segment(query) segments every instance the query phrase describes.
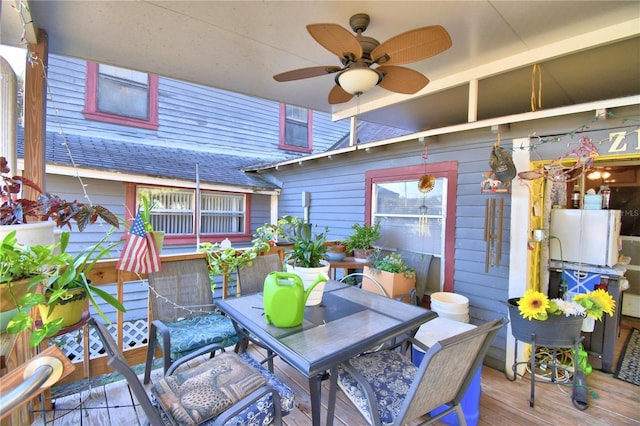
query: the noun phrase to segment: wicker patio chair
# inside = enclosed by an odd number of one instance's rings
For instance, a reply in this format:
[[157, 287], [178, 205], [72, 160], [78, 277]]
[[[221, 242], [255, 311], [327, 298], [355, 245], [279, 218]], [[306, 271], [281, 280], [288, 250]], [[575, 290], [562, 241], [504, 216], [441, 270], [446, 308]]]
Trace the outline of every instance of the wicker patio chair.
[[[279, 254], [271, 254], [256, 257], [251, 264], [238, 269], [237, 274], [239, 291], [240, 295], [248, 295], [263, 291], [265, 279], [270, 272], [279, 271], [283, 271], [283, 264]], [[244, 342], [245, 346], [249, 341], [267, 350], [267, 357], [260, 361], [261, 365], [266, 362], [270, 371], [273, 371], [273, 358], [277, 355], [261, 343], [260, 341], [244, 330], [242, 330], [248, 341]]]
[[[466, 424], [461, 401], [497, 332], [509, 321], [505, 317], [441, 341], [429, 348], [416, 340], [412, 342], [426, 351], [425, 355], [419, 367], [415, 366], [409, 359], [397, 351], [385, 350], [364, 354], [341, 364], [337, 380], [340, 387], [368, 422], [373, 425], [402, 425], [416, 419], [430, 423], [455, 411], [460, 425]], [[446, 404], [448, 408], [434, 416], [428, 414], [433, 410], [441, 407]]]
[[263, 290], [265, 279], [270, 272], [279, 271], [283, 271], [283, 264], [279, 254], [269, 254], [267, 255], [259, 256], [252, 260], [251, 264], [238, 269], [237, 273], [238, 279], [239, 294], [242, 295], [254, 294]]
[[[152, 426], [158, 426], [168, 424], [243, 425], [282, 424], [282, 417], [294, 408], [294, 392], [271, 373], [246, 354], [239, 355], [232, 351], [226, 352], [220, 346], [210, 345], [183, 357], [171, 365], [165, 377], [151, 387], [152, 400], [104, 324], [90, 318], [89, 323], [95, 330], [109, 358], [108, 365], [118, 371], [125, 379]], [[185, 363], [213, 351], [221, 351], [220, 355], [211, 358], [194, 367], [187, 367]]]
[[215, 344], [224, 347], [235, 345], [238, 341], [237, 333], [230, 319], [215, 310], [207, 263], [203, 258], [163, 262], [162, 272], [150, 273], [148, 277], [150, 290], [149, 299], [152, 321], [149, 327], [148, 345], [144, 378], [144, 384], [149, 383], [156, 346], [162, 351], [164, 372], [166, 373], [171, 364], [183, 356], [208, 345]]

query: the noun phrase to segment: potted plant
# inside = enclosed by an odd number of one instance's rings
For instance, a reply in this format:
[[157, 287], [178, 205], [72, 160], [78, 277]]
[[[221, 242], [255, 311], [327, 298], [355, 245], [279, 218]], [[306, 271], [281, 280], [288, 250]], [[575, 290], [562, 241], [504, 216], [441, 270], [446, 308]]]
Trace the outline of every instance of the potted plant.
[[[323, 232], [315, 232], [311, 224], [303, 223], [298, 229], [293, 240], [293, 247], [285, 253], [285, 263], [287, 271], [295, 273], [302, 279], [305, 289], [312, 285], [317, 279], [319, 274], [323, 275], [328, 280], [330, 264], [324, 259], [327, 251], [326, 243], [329, 230], [326, 226]], [[312, 291], [306, 302], [307, 306], [317, 305], [321, 302], [324, 289], [324, 282], [316, 286]]]
[[[381, 284], [388, 296], [394, 298], [405, 295], [408, 295], [415, 286], [416, 280], [415, 268], [409, 266], [405, 262], [400, 253], [394, 252], [384, 256], [380, 250], [375, 250], [368, 258], [369, 265], [363, 268], [363, 273], [372, 277]], [[363, 280], [362, 288], [374, 292], [379, 292], [378, 288], [369, 280]]]
[[1, 331], [5, 331], [9, 321], [18, 311], [22, 297], [26, 295], [30, 288], [44, 279], [44, 268], [57, 262], [50, 246], [28, 246], [18, 243], [15, 229], [7, 234], [0, 243], [0, 303]]
[[[80, 203], [75, 200], [70, 202], [49, 193], [44, 193], [35, 183], [28, 179], [20, 176], [10, 176], [6, 157], [0, 156], [0, 171], [2, 175], [2, 184], [0, 188], [0, 225], [16, 225], [25, 224], [33, 220], [37, 221], [50, 219], [54, 221], [58, 227], [67, 226], [71, 229], [71, 222], [75, 221], [80, 231], [84, 230], [87, 225], [95, 223], [99, 217], [114, 227], [119, 228], [119, 222], [116, 216], [103, 206]], [[35, 200], [31, 200], [24, 198], [17, 198], [24, 188], [25, 185], [39, 192], [40, 196]]]
[[[56, 334], [63, 327], [72, 325], [80, 320], [87, 298], [97, 313], [107, 322], [109, 321], [98, 304], [96, 297], [101, 298], [118, 310], [125, 311], [124, 306], [114, 297], [102, 289], [93, 285], [87, 276], [99, 259], [108, 255], [110, 250], [121, 242], [104, 245], [111, 233], [107, 234], [99, 243], [82, 251], [76, 257], [66, 252], [70, 236], [70, 232], [62, 232], [59, 244], [48, 246], [22, 246], [23, 258], [36, 258], [38, 264], [31, 267], [39, 269], [40, 274], [29, 279], [28, 292], [18, 300], [18, 312], [10, 320], [6, 330], [10, 333], [18, 333], [25, 330], [31, 330], [30, 344], [35, 347], [45, 338]], [[43, 324], [34, 329], [33, 318], [29, 314], [31, 307], [38, 307]], [[36, 288], [39, 283], [40, 288]]]
[[[45, 193], [34, 183], [28, 179], [20, 176], [11, 176], [6, 158], [0, 155], [0, 171], [2, 178], [0, 186], [0, 236], [3, 240], [3, 255], [1, 259], [0, 270], [4, 271], [0, 284], [0, 290], [16, 288], [16, 282], [19, 278], [16, 273], [19, 267], [29, 261], [34, 273], [36, 269], [40, 274], [22, 274], [29, 279], [28, 291], [32, 290], [37, 284], [42, 283], [46, 292], [56, 294], [53, 298], [37, 293], [27, 293], [23, 296], [10, 298], [20, 311], [14, 315], [8, 326], [11, 332], [18, 332], [32, 327], [32, 319], [25, 310], [50, 299], [52, 309], [62, 300], [70, 299], [65, 290], [75, 285], [84, 287], [92, 303], [100, 315], [105, 316], [94, 301], [93, 294], [98, 295], [117, 308], [124, 310], [121, 304], [109, 294], [87, 282], [85, 275], [93, 266], [98, 259], [106, 254], [101, 252], [104, 239], [92, 249], [81, 253], [75, 258], [65, 252], [70, 233], [62, 233], [60, 245], [54, 246], [53, 225], [71, 227], [71, 222], [75, 221], [81, 232], [89, 225], [96, 222], [99, 217], [117, 229], [120, 223], [116, 216], [103, 206], [83, 204], [76, 201], [69, 202], [56, 195]], [[45, 320], [40, 328], [33, 333], [30, 341], [32, 345], [39, 343], [44, 337], [54, 335], [63, 326], [61, 321], [53, 320]], [[35, 201], [19, 196], [26, 186], [41, 193]], [[97, 253], [93, 260], [91, 256]]]
[[380, 237], [380, 223], [376, 222], [374, 225], [365, 224], [361, 225], [356, 223], [352, 225], [353, 233], [346, 238], [345, 243], [347, 251], [353, 251], [353, 255], [356, 261], [367, 262], [367, 256], [370, 255], [373, 250], [375, 244]]
[[524, 342], [531, 343], [531, 334], [535, 334], [536, 344], [540, 346], [558, 347], [574, 345], [579, 336], [583, 326], [584, 319], [589, 317], [599, 321], [605, 313], [612, 315], [615, 309], [615, 303], [611, 295], [604, 290], [598, 289], [591, 292], [576, 295], [572, 300], [550, 299], [540, 291], [528, 290], [523, 297], [509, 299], [508, 303], [511, 319], [512, 333], [516, 339]]
[[330, 261], [339, 261], [343, 260], [346, 256], [346, 245], [339, 241], [327, 245], [327, 259]]
[[[215, 276], [222, 276], [223, 280], [223, 293], [228, 286], [228, 282], [233, 276], [234, 272], [246, 265], [250, 265], [253, 259], [255, 259], [263, 246], [254, 242], [254, 247], [242, 250], [233, 248], [229, 239], [226, 239], [221, 242], [205, 242], [200, 244], [199, 252], [205, 253], [211, 274]], [[216, 287], [212, 282], [212, 291]]]

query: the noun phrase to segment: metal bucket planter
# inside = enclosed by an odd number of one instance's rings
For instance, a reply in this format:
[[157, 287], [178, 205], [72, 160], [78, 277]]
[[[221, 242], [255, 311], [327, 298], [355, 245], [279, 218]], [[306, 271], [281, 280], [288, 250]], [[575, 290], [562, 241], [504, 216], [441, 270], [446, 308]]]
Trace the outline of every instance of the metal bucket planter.
[[533, 319], [529, 320], [522, 317], [518, 308], [518, 302], [520, 298], [513, 298], [508, 300], [512, 334], [517, 340], [528, 343], [534, 343], [538, 346], [557, 347], [573, 347], [580, 337], [582, 324], [584, 317], [578, 316], [550, 315], [547, 320], [541, 321]]

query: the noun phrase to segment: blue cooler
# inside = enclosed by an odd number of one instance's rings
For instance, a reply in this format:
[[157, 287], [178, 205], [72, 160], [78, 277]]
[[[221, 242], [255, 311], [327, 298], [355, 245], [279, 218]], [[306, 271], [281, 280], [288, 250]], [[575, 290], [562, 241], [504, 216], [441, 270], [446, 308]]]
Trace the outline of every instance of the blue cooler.
[[[432, 320], [422, 325], [419, 329], [415, 336], [417, 340], [429, 347], [433, 345], [438, 341], [460, 334], [477, 326], [440, 317]], [[481, 374], [482, 366], [480, 366], [477, 371], [466, 393], [461, 402], [461, 406], [464, 413], [466, 422], [470, 426], [477, 426], [479, 417], [481, 386]], [[412, 350], [412, 357], [415, 365], [419, 365], [425, 354], [420, 348], [414, 346]], [[440, 421], [450, 425], [459, 425], [455, 411], [440, 419]], [[444, 404], [443, 406], [431, 411], [430, 415], [435, 415], [450, 407]]]

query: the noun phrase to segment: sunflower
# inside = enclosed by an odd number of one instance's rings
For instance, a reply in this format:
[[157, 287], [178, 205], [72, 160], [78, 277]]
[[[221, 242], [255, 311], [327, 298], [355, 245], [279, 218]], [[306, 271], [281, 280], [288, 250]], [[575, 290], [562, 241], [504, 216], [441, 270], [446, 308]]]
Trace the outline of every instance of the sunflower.
[[610, 294], [606, 291], [602, 289], [597, 289], [593, 291], [583, 294], [579, 294], [574, 297], [574, 301], [581, 305], [585, 308], [587, 315], [596, 319], [596, 320], [600, 320], [605, 312], [612, 316], [615, 309], [615, 302]]
[[530, 319], [543, 320], [547, 320], [547, 309], [549, 306], [549, 301], [547, 296], [540, 292], [530, 289], [525, 294], [518, 302], [519, 310], [523, 318]]

